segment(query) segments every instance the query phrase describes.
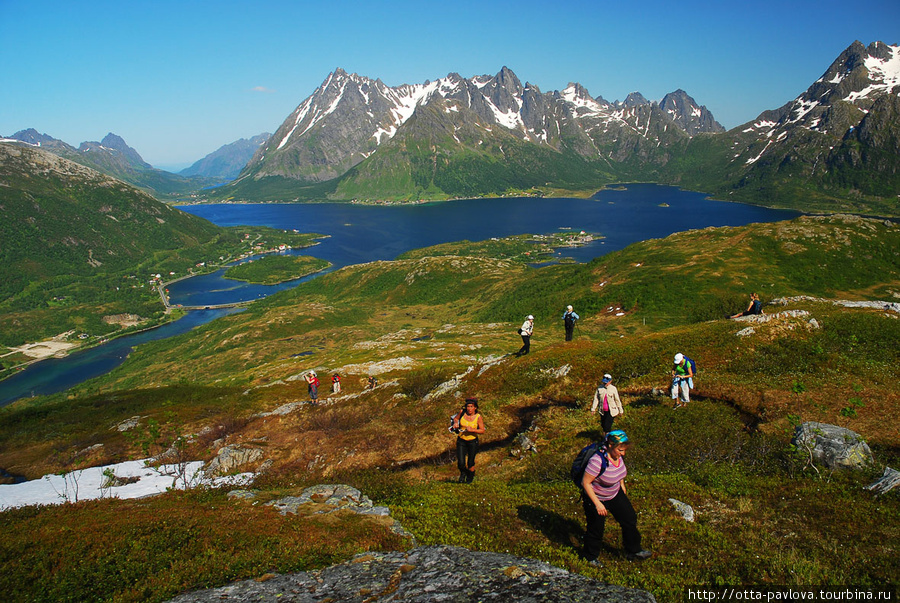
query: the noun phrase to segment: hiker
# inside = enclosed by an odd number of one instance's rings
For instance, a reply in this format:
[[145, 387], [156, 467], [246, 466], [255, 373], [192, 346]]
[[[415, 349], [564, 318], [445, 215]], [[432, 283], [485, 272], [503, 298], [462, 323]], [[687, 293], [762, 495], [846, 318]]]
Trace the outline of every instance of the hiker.
[[672, 371], [672, 376], [671, 397], [676, 403], [674, 407], [676, 409], [686, 406], [690, 400], [689, 393], [693, 386], [693, 378], [694, 374], [691, 364], [682, 353], [677, 353], [674, 357], [674, 363]]
[[762, 314], [762, 304], [757, 293], [751, 293], [749, 305], [746, 310], [740, 313], [729, 316], [729, 319], [745, 316]]
[[624, 457], [630, 444], [628, 437], [623, 430], [615, 430], [606, 435], [603, 445], [591, 459], [585, 469], [582, 479], [582, 501], [587, 523], [587, 527], [584, 539], [584, 555], [590, 564], [599, 565], [597, 558], [603, 546], [603, 540], [606, 518], [610, 513], [622, 528], [622, 540], [626, 557], [630, 560], [644, 560], [652, 555], [652, 551], [642, 548], [641, 535], [637, 527], [637, 515], [628, 497], [624, 480], [627, 474]]
[[528, 354], [530, 350], [530, 339], [533, 332], [534, 319], [533, 315], [528, 315], [522, 325], [518, 332], [521, 336], [523, 341], [523, 345], [515, 355], [518, 356], [522, 356]]
[[453, 419], [453, 428], [460, 430], [456, 442], [456, 450], [458, 467], [460, 472], [459, 483], [472, 483], [475, 475], [475, 459], [479, 446], [478, 435], [485, 433], [485, 426], [482, 417], [478, 411], [478, 403], [477, 398], [466, 398], [464, 406]]
[[309, 371], [305, 377], [308, 385], [308, 391], [310, 398], [311, 403], [316, 404], [317, 402], [319, 381], [315, 371]]
[[624, 410], [618, 394], [617, 388], [611, 384], [612, 378], [610, 374], [604, 374], [603, 378], [600, 385], [595, 392], [591, 409], [591, 413], [596, 413], [599, 406], [601, 414], [601, 426], [605, 434], [612, 432], [613, 417], [623, 414]]
[[375, 376], [369, 376], [367, 380], [369, 390], [370, 389], [374, 389], [377, 385], [377, 380]]
[[332, 390], [333, 394], [337, 394], [341, 392], [341, 378], [339, 374], [335, 373], [332, 377]]
[[565, 332], [565, 341], [572, 341], [576, 321], [580, 318], [578, 314], [574, 312], [572, 305], [568, 305], [566, 311], [563, 315], [562, 318], [564, 322]]

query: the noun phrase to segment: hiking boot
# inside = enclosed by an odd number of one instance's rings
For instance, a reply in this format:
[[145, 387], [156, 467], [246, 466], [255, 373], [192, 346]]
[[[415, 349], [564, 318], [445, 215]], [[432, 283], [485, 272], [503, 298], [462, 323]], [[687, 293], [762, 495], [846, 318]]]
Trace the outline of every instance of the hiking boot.
[[626, 553], [626, 558], [631, 561], [639, 561], [649, 559], [652, 555], [652, 551], [647, 549], [643, 549], [636, 553]]

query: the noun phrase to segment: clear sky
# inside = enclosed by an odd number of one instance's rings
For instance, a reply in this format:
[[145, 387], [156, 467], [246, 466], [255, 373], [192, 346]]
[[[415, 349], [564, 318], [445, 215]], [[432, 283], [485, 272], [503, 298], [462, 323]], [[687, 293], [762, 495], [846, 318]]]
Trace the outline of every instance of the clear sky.
[[155, 166], [177, 170], [238, 139], [275, 131], [289, 114], [337, 67], [394, 85], [437, 79], [455, 71], [465, 77], [497, 73], [504, 65], [546, 93], [576, 81], [596, 95], [615, 102], [635, 90], [654, 101], [681, 87], [729, 129], [798, 97], [854, 41], [900, 44], [900, 0], [673, 0], [616, 1], [514, 0], [395, 1], [297, 0], [0, 0], [0, 136], [31, 127], [76, 146], [114, 132]]

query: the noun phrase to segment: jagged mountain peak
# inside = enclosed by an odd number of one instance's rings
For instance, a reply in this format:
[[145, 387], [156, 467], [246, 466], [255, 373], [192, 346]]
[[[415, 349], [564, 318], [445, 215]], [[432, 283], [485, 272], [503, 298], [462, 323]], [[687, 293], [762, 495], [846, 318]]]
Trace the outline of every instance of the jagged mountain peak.
[[842, 137], [860, 123], [874, 103], [887, 95], [894, 96], [900, 95], [900, 46], [874, 42], [867, 46], [856, 40], [835, 60], [822, 76], [801, 95], [777, 110], [764, 112], [753, 122], [744, 127], [743, 132], [756, 132], [771, 138], [775, 134], [783, 138], [791, 130], [798, 127], [838, 137]]
[[621, 103], [622, 106], [627, 107], [634, 107], [652, 104], [639, 92], [635, 91], [627, 95], [626, 99]]
[[724, 132], [725, 128], [719, 124], [705, 106], [698, 105], [694, 99], [681, 88], [666, 95], [658, 105], [683, 129], [691, 136], [701, 132]]
[[[665, 119], [661, 113], [645, 114], [637, 132], [638, 111], [621, 111], [600, 97], [594, 99], [582, 85], [573, 82], [564, 91], [545, 94], [534, 84], [522, 82], [512, 69], [505, 65], [495, 74], [465, 78], [455, 72], [436, 80], [393, 86], [336, 67], [310, 97], [304, 100], [256, 153], [238, 179], [238, 183], [250, 178], [257, 180], [273, 175], [312, 183], [336, 178], [368, 158], [396, 136], [414, 115], [419, 115], [415, 136], [426, 136], [431, 146], [439, 141], [450, 146], [477, 148], [496, 138], [496, 149], [504, 149], [503, 137], [511, 136], [522, 142], [549, 147], [557, 153], [565, 146], [579, 155], [591, 157], [602, 154], [591, 137], [646, 136], [654, 139], [668, 127], [648, 129], [648, 120]], [[683, 132], [701, 131], [703, 127], [686, 119], [676, 122]], [[652, 106], [641, 94], [632, 93], [627, 102], [635, 106]]]
[[34, 145], [39, 146], [45, 143], [57, 141], [58, 140], [44, 133], [39, 133], [35, 128], [30, 128], [18, 131], [9, 138]]

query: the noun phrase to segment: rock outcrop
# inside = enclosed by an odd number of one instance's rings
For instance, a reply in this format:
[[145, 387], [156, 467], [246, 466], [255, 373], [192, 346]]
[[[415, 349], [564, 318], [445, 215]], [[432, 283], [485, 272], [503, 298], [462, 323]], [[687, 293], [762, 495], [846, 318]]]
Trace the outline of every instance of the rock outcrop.
[[656, 602], [652, 594], [640, 590], [606, 584], [538, 561], [505, 554], [472, 551], [453, 546], [427, 546], [404, 552], [377, 552], [361, 554], [346, 562], [318, 571], [272, 576], [265, 580], [247, 580], [218, 588], [187, 593], [172, 599], [170, 603], [220, 603], [224, 601], [278, 601], [286, 603], [355, 602], [377, 603], [397, 600], [414, 603], [490, 601], [514, 601], [518, 603], [569, 602]]
[[869, 467], [874, 462], [874, 458], [868, 445], [860, 435], [848, 429], [833, 425], [815, 422], [806, 422], [798, 427], [794, 439], [794, 445], [808, 450], [814, 461], [832, 469], [861, 469]]
[[224, 475], [244, 465], [257, 462], [261, 460], [263, 456], [263, 451], [258, 448], [254, 448], [231, 445], [219, 449], [217, 456], [211, 460], [204, 469], [205, 473], [210, 476], [219, 475]]

